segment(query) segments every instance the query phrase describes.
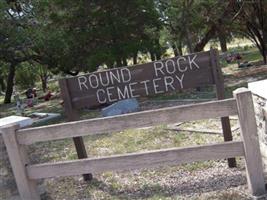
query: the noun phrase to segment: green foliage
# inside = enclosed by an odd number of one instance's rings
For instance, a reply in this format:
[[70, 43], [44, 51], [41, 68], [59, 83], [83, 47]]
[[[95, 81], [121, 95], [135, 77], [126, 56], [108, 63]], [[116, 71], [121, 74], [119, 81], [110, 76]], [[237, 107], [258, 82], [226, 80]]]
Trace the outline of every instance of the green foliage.
[[235, 22], [238, 29], [237, 29], [241, 35], [246, 37], [253, 41], [262, 55], [265, 65], [267, 62], [267, 22], [266, 24], [267, 18], [267, 1], [265, 0], [249, 1], [242, 0], [234, 2], [233, 7], [234, 11], [238, 13], [236, 16], [236, 18]]
[[[170, 44], [174, 48], [178, 48], [180, 52], [178, 53], [182, 54], [182, 48], [186, 45], [188, 52], [193, 52], [196, 45], [203, 39], [207, 38], [206, 43], [211, 39], [217, 38], [217, 33], [222, 31], [225, 35], [228, 30], [231, 23], [230, 23], [228, 18], [222, 18], [223, 13], [224, 14], [228, 4], [227, 0], [225, 2], [214, 0], [202, 0], [198, 1], [178, 0], [158, 0], [158, 7], [161, 13], [162, 19], [164, 20], [165, 30], [165, 37]], [[213, 31], [211, 35], [207, 35], [212, 29]], [[216, 26], [216, 31], [214, 27], [217, 23], [221, 23]], [[232, 37], [229, 33], [226, 37]]]
[[37, 71], [35, 67], [29, 64], [25, 63], [21, 64], [17, 67], [16, 76], [16, 81], [15, 81], [17, 86], [22, 89], [26, 89], [30, 87], [34, 87], [35, 86], [35, 82], [39, 79], [38, 78], [36, 71]]
[[64, 72], [73, 71], [95, 71], [100, 64], [105, 64], [109, 67], [124, 65], [123, 61], [132, 57], [139, 52], [155, 51], [159, 49], [159, 32], [161, 25], [157, 11], [152, 0], [146, 1], [139, 0], [139, 1], [75, 1], [65, 0], [67, 1], [55, 0], [49, 4], [43, 3], [36, 8], [40, 15], [47, 16], [41, 19], [47, 18], [45, 26], [42, 26], [43, 33], [37, 43], [38, 48], [44, 53], [43, 62], [48, 64], [49, 68], [55, 71], [59, 70]]

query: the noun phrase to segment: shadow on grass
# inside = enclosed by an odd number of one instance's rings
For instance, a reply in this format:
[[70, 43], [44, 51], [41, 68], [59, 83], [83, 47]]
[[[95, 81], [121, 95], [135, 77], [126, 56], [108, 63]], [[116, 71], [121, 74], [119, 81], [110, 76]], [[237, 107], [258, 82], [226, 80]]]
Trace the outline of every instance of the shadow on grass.
[[[113, 199], [122, 199], [120, 200], [129, 199], [135, 199], [160, 198], [167, 198], [183, 196], [190, 196], [210, 192], [225, 192], [227, 189], [235, 187], [246, 184], [246, 178], [240, 174], [236, 174], [238, 175], [220, 176], [210, 177], [206, 179], [203, 177], [196, 179], [192, 177], [193, 181], [180, 183], [175, 184], [175, 179], [173, 184], [156, 183], [151, 184], [144, 184], [139, 186], [133, 185], [123, 186], [119, 183], [107, 183], [103, 181], [98, 180], [94, 178], [91, 182], [83, 184], [82, 194], [81, 194], [84, 198], [81, 199], [91, 199], [91, 192], [95, 190], [101, 191], [106, 194]], [[234, 195], [234, 198], [242, 199], [246, 199], [245, 196], [249, 199], [247, 195], [239, 192], [234, 192], [234, 194], [229, 192], [229, 198], [225, 199], [233, 199], [230, 197]], [[48, 193], [44, 194], [42, 199], [53, 199]], [[223, 195], [224, 197], [228, 195], [227, 193]], [[179, 180], [176, 181], [179, 182]]]
[[135, 189], [131, 188], [127, 188], [119, 189], [110, 184], [105, 183], [105, 182], [94, 179], [89, 187], [97, 189], [107, 193], [111, 196], [117, 199], [143, 199], [152, 197], [156, 196], [163, 197], [169, 197], [182, 195], [182, 196], [195, 194], [200, 193], [205, 193], [215, 191], [220, 191], [228, 189], [230, 187], [235, 187], [246, 184], [246, 180], [244, 176], [240, 175], [235, 175], [231, 176], [227, 176], [211, 178], [206, 179], [200, 178], [199, 180], [186, 183], [169, 185], [154, 183], [156, 184], [146, 184], [136, 188]]

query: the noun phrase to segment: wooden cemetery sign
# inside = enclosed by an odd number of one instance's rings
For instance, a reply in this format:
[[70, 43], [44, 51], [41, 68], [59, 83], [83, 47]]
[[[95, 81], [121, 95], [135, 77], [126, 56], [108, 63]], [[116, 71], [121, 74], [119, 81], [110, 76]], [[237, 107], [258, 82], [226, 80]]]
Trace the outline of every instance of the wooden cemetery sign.
[[[203, 52], [161, 60], [139, 65], [112, 69], [100, 72], [91, 73], [83, 75], [60, 80], [60, 85], [66, 112], [70, 121], [76, 120], [78, 119], [76, 109], [87, 107], [94, 107], [103, 104], [109, 104], [124, 99], [161, 94], [190, 88], [194, 88], [207, 85], [216, 85], [217, 95], [218, 99], [224, 99], [224, 87], [222, 74], [218, 62], [218, 54], [217, 50], [212, 49], [209, 51]], [[229, 119], [228, 117], [223, 117], [221, 118], [224, 137], [225, 141], [231, 141], [232, 137]], [[76, 138], [75, 144], [77, 148], [79, 157], [82, 158], [87, 157], [83, 143], [81, 138]], [[230, 167], [236, 167], [235, 159], [228, 159]]]
[[190, 55], [177, 57], [129, 67], [117, 68], [100, 72], [97, 72], [70, 78], [66, 79], [69, 94], [71, 97], [71, 102], [74, 108], [88, 107], [92, 107], [103, 104], [112, 103], [123, 99], [134, 98], [153, 95], [182, 90], [182, 89], [193, 88], [204, 85], [213, 84], [215, 83], [212, 69], [212, 65], [210, 61], [210, 51]]

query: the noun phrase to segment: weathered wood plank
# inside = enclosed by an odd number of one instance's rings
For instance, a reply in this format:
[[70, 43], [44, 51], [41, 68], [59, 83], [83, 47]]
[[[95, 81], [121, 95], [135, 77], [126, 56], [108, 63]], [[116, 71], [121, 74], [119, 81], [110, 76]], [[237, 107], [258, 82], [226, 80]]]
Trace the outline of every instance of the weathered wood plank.
[[13, 173], [15, 177], [16, 182], [19, 193], [22, 200], [38, 200], [41, 198], [40, 197], [37, 190], [36, 183], [34, 180], [30, 180], [27, 175], [25, 166], [30, 163], [27, 156], [26, 151], [23, 146], [18, 144], [16, 138], [16, 134], [15, 132], [19, 127], [20, 126], [12, 125], [4, 128], [0, 130], [0, 134], [1, 132], [7, 151], [11, 165]]
[[94, 119], [65, 123], [54, 125], [19, 130], [17, 135], [19, 143], [28, 145], [37, 142], [67, 138], [72, 137], [114, 132], [121, 131], [127, 128], [138, 128], [159, 125], [163, 123], [172, 123], [203, 119], [219, 117], [223, 116], [236, 115], [237, 113], [236, 101], [233, 99], [223, 100], [197, 104], [182, 106], [177, 106], [154, 110], [128, 114], [117, 116]]
[[[221, 99], [225, 99], [225, 92], [223, 75], [221, 69], [219, 65], [219, 58], [218, 51], [214, 49], [211, 49], [210, 52], [211, 62], [216, 90], [216, 94], [218, 99], [221, 100]], [[231, 141], [233, 140], [230, 122], [229, 117], [222, 117], [221, 120], [222, 127], [224, 139], [224, 141]], [[231, 167], [236, 167], [236, 162], [235, 158], [229, 158], [228, 161], [228, 166]]]
[[[59, 79], [59, 84], [61, 92], [62, 99], [64, 100], [64, 110], [66, 114], [68, 121], [77, 121], [79, 120], [79, 116], [77, 110], [74, 109], [72, 105], [71, 99], [68, 88], [68, 84], [66, 80], [67, 79], [61, 79], [60, 81]], [[87, 154], [83, 139], [82, 137], [74, 137], [73, 140], [77, 154], [78, 158], [81, 159], [89, 157], [87, 155]], [[85, 181], [90, 180], [92, 180], [92, 174], [84, 174], [83, 176]]]
[[181, 132], [189, 132], [196, 133], [211, 134], [221, 134], [223, 133], [219, 130], [211, 129], [201, 129], [185, 128], [168, 128], [168, 130], [176, 131]]
[[215, 159], [223, 159], [228, 158], [234, 156], [240, 156], [244, 155], [243, 143], [239, 141], [237, 142], [227, 142], [218, 144], [214, 144], [199, 146], [183, 148], [176, 148], [152, 151], [143, 153], [135, 153], [120, 155], [98, 158], [94, 158], [79, 160], [61, 162], [50, 164], [39, 164], [27, 166], [28, 175], [32, 179], [36, 179], [52, 177], [59, 176], [66, 176], [77, 175], [81, 173], [98, 173], [106, 171], [114, 171], [129, 170], [162, 166], [170, 165], [175, 165], [184, 163], [188, 163], [196, 161], [210, 160]]
[[263, 170], [262, 161], [259, 144], [257, 133], [257, 128], [254, 109], [251, 91], [245, 88], [239, 88], [233, 92], [237, 102], [239, 121], [240, 119], [240, 126], [242, 139], [244, 142], [245, 157], [246, 163], [246, 167], [248, 186], [252, 194], [253, 195], [258, 196], [262, 195], [266, 193], [265, 187]]
[[263, 108], [263, 113], [266, 120], [267, 122], [267, 107]]

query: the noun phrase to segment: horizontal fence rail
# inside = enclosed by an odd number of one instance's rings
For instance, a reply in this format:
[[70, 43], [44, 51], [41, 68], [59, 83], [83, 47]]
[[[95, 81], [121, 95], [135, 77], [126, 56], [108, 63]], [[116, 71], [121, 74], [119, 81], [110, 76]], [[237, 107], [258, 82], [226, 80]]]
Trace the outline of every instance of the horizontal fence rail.
[[100, 134], [105, 133], [116, 132], [131, 128], [153, 126], [163, 123], [172, 123], [181, 122], [204, 119], [229, 116], [229, 115], [237, 115], [237, 107], [235, 99], [229, 99], [225, 100], [221, 100], [203, 103], [181, 106], [177, 106], [153, 110], [110, 117], [101, 118], [58, 124], [41, 127], [18, 130], [17, 135], [18, 143], [28, 145], [38, 142], [54, 140], [82, 136]]
[[38, 164], [32, 165], [27, 166], [28, 175], [30, 179], [37, 179], [53, 177], [58, 176], [64, 176], [79, 175], [82, 173], [98, 173], [108, 171], [112, 171], [131, 170], [143, 168], [162, 166], [168, 166], [199, 161], [229, 158], [235, 156], [243, 156], [244, 154], [243, 142], [240, 141], [236, 142], [228, 142], [216, 144], [198, 146], [181, 148], [175, 148], [152, 151], [139, 153], [135, 153], [119, 155], [97, 158], [93, 158], [69, 161], [53, 163]]

